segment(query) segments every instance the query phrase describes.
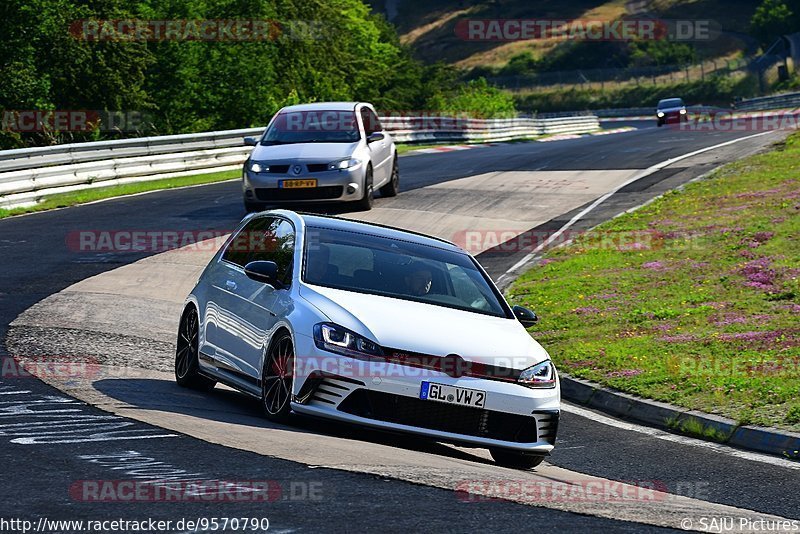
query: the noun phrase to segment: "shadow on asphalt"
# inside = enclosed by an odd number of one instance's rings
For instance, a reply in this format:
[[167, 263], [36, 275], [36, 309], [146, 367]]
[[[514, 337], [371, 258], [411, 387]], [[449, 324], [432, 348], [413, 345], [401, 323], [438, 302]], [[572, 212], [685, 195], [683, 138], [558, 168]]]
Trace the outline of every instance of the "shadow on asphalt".
[[173, 380], [141, 379], [103, 379], [93, 383], [94, 388], [107, 396], [140, 409], [168, 412], [268, 431], [272, 429], [288, 430], [302, 434], [314, 434], [349, 440], [366, 442], [485, 464], [493, 464], [493, 462], [448, 445], [414, 436], [371, 429], [341, 422], [305, 416], [295, 415], [289, 425], [276, 424], [263, 417], [259, 400], [219, 385], [210, 392], [201, 392], [180, 388]]

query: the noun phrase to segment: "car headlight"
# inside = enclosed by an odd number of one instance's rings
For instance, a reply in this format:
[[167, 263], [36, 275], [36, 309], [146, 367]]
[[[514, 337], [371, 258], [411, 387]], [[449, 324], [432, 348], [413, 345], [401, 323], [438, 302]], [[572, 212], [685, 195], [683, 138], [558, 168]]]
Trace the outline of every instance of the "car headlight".
[[679, 113], [682, 114], [682, 115], [687, 113], [687, 110], [685, 109], [681, 109]]
[[323, 350], [361, 359], [369, 359], [373, 356], [383, 356], [383, 351], [379, 345], [338, 325], [331, 323], [321, 323], [314, 326], [314, 340], [317, 347]]
[[353, 158], [344, 159], [335, 161], [329, 164], [329, 170], [344, 170], [356, 167], [360, 165], [361, 161], [357, 159]]
[[266, 163], [260, 162], [250, 161], [249, 166], [249, 171], [256, 173], [264, 173], [269, 172], [269, 167]]
[[657, 115], [659, 118], [664, 117], [664, 112], [659, 111], [658, 113], [657, 111]]
[[531, 388], [554, 388], [556, 384], [556, 373], [555, 368], [550, 360], [546, 360], [538, 364], [528, 368], [523, 371], [518, 379], [519, 383]]

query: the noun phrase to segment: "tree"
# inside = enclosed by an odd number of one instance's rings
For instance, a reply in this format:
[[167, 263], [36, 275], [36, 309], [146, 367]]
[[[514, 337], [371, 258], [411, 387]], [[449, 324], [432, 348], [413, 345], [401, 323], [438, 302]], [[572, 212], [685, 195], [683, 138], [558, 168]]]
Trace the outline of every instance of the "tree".
[[800, 21], [797, 15], [800, 10], [793, 12], [787, 3], [782, 0], [764, 0], [761, 5], [757, 8], [750, 21], [751, 34], [759, 40], [762, 46], [766, 47], [783, 35], [797, 31]]

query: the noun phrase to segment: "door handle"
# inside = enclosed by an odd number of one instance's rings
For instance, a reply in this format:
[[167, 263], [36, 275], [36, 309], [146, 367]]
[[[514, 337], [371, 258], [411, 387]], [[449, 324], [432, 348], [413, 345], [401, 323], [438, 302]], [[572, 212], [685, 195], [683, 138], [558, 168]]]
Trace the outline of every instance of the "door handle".
[[237, 289], [237, 285], [234, 281], [228, 280], [227, 280], [225, 284], [227, 289], [231, 290], [235, 290]]

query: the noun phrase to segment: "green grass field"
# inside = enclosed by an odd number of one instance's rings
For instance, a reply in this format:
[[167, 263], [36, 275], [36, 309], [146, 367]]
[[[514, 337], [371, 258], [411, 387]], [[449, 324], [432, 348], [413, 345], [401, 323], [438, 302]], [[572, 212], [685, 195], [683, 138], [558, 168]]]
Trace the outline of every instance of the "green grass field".
[[756, 424], [800, 430], [800, 135], [796, 134], [775, 150], [726, 166], [711, 177], [671, 193], [637, 211], [615, 219], [580, 237], [574, 244], [550, 252], [540, 264], [522, 276], [509, 290], [512, 301], [529, 307], [541, 315], [541, 324], [530, 333], [546, 347], [562, 371], [634, 394], [734, 418], [743, 424]]

